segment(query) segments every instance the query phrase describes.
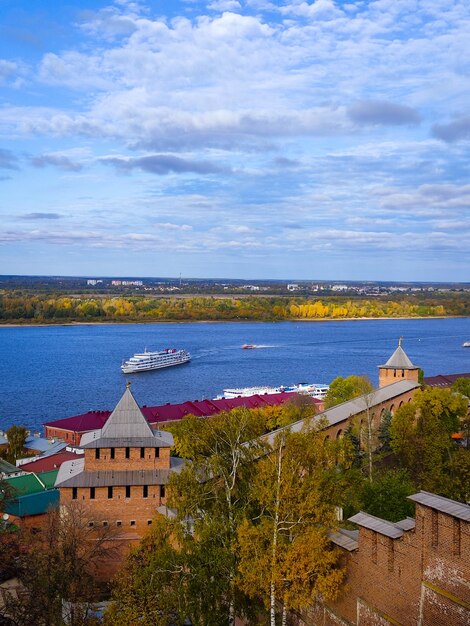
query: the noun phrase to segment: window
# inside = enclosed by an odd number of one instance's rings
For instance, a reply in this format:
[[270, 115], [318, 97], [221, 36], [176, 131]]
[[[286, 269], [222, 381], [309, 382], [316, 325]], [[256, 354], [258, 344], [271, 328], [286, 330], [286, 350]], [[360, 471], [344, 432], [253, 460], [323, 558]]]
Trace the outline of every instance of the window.
[[136, 521], [135, 520], [131, 520], [130, 522], [130, 526], [134, 526], [136, 525]]
[[130, 498], [131, 496], [131, 488], [130, 486], [126, 486], [125, 489], [125, 495], [126, 493], [125, 497], [127, 498]]
[[115, 459], [115, 448], [113, 447], [111, 448], [110, 449], [110, 457], [111, 459]]
[[103, 521], [103, 527], [107, 527], [108, 525], [108, 521]]
[[394, 369], [394, 377], [396, 377], [396, 369]]
[[130, 449], [131, 448], [127, 447], [125, 449], [125, 458], [128, 459], [130, 458]]
[[143, 488], [143, 498], [148, 498], [148, 485], [144, 485]]
[[78, 491], [77, 487], [73, 487], [72, 490], [72, 499], [77, 499]]
[[93, 521], [89, 521], [88, 523], [88, 527], [90, 528], [94, 527], [94, 523]]
[[112, 486], [108, 486], [108, 499], [112, 499], [113, 497], [113, 488]]
[[155, 458], [159, 458], [160, 454], [159, 456], [159, 448], [155, 448]]
[[160, 490], [160, 494], [161, 498], [164, 498], [165, 496], [165, 486], [163, 485], [161, 485]]
[[97, 448], [95, 450], [95, 459], [100, 459], [100, 450], [101, 449]]
[[90, 487], [90, 499], [95, 499], [95, 487]]
[[141, 447], [140, 450], [140, 458], [145, 458], [145, 447]]
[[152, 525], [152, 520], [150, 519], [147, 520], [147, 524], [148, 526]]
[[116, 526], [118, 527], [122, 526], [122, 522], [121, 520], [117, 520], [116, 522]]

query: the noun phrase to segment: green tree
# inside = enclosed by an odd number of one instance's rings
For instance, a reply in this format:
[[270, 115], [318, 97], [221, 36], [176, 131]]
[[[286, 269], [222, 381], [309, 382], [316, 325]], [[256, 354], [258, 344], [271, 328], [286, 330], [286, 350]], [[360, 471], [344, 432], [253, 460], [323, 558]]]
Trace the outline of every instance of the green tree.
[[335, 378], [330, 385], [328, 392], [325, 398], [325, 408], [330, 408], [336, 405], [347, 401], [371, 391], [373, 388], [368, 378], [364, 376], [352, 375], [346, 378], [340, 377]]
[[451, 435], [460, 429], [460, 421], [467, 413], [467, 402], [465, 398], [447, 389], [438, 389], [428, 387], [417, 392], [412, 402], [404, 405], [398, 409], [392, 419], [390, 428], [392, 449], [398, 456], [403, 466], [408, 469], [412, 477], [420, 488], [438, 493], [446, 494], [449, 488], [449, 461], [455, 448]]
[[6, 430], [6, 435], [8, 442], [9, 452], [12, 458], [15, 460], [21, 456], [28, 433], [27, 429], [22, 426], [13, 425]]
[[332, 547], [327, 534], [337, 524], [335, 503], [340, 504], [343, 490], [337, 469], [338, 460], [344, 463], [349, 451], [347, 441], [325, 442], [321, 432], [322, 425], [310, 423], [299, 433], [290, 433], [285, 429], [275, 436], [265, 457], [258, 462], [256, 476], [252, 486], [251, 498], [257, 506], [251, 519], [247, 518], [239, 530], [239, 584], [248, 595], [262, 600], [269, 611], [271, 626], [276, 626], [276, 605], [281, 604], [283, 608], [281, 620], [284, 625], [288, 609], [299, 609], [309, 605], [317, 594], [328, 600], [337, 597], [345, 573], [338, 565], [339, 552]]
[[416, 491], [415, 487], [406, 470], [400, 469], [393, 469], [391, 470], [383, 471], [375, 477], [373, 482], [366, 481], [363, 485], [361, 496], [361, 508], [365, 511], [380, 518], [395, 522], [405, 518], [414, 514], [414, 504], [406, 498]]
[[392, 417], [392, 413], [388, 410], [383, 410], [379, 427], [378, 437], [380, 444], [380, 450], [383, 452], [391, 452], [391, 436], [390, 429]]
[[457, 392], [469, 398], [470, 398], [470, 378], [460, 377], [454, 381], [451, 387], [452, 390]]

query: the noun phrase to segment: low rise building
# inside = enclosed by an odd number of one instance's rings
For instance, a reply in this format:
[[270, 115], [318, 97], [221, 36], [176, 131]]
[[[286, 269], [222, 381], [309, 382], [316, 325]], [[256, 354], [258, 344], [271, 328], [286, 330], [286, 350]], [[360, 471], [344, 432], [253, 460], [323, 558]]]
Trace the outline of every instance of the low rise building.
[[[245, 397], [197, 400], [176, 404], [169, 404], [154, 406], [141, 406], [141, 411], [152, 429], [157, 429], [166, 424], [180, 420], [189, 415], [193, 415], [197, 417], [207, 417], [239, 407], [245, 407], [251, 409], [281, 405], [296, 396], [296, 394], [285, 392], [274, 394], [261, 394]], [[53, 439], [61, 439], [70, 445], [79, 446], [84, 433], [103, 428], [112, 411], [105, 410], [101, 411], [92, 411], [79, 415], [44, 423], [46, 437]], [[321, 400], [311, 399], [317, 411], [321, 410], [322, 404]]]

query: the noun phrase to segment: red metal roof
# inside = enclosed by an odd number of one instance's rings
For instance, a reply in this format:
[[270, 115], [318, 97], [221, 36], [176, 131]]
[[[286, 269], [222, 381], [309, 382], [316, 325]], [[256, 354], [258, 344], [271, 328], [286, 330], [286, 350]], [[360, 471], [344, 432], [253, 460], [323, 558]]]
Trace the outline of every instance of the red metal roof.
[[110, 415], [112, 411], [88, 411], [90, 412], [75, 416], [44, 423], [44, 426], [60, 429], [69, 430], [76, 432], [86, 432], [90, 430], [97, 430], [102, 428], [107, 419]]
[[[229, 411], [234, 408], [242, 406], [249, 408], [256, 408], [280, 405], [297, 394], [283, 392], [282, 393], [257, 395], [227, 399], [211, 400], [207, 399], [203, 400], [188, 401], [178, 404], [169, 404], [151, 407], [145, 405], [141, 407], [142, 412], [150, 424], [156, 424], [161, 422], [181, 420], [187, 415], [194, 415], [198, 417], [210, 416], [223, 411]], [[71, 432], [82, 433], [93, 430], [101, 429], [112, 411], [91, 411], [83, 414], [45, 423], [46, 427], [66, 430]], [[312, 403], [318, 405], [322, 402], [312, 398]]]
[[67, 451], [63, 451], [31, 462], [22, 464], [19, 468], [24, 471], [37, 473], [55, 470], [58, 469], [63, 462], [83, 457], [82, 455], [78, 455], [72, 452]]
[[428, 377], [424, 377], [423, 382], [425, 385], [433, 387], [450, 387], [457, 379], [462, 378], [470, 378], [470, 373], [466, 372], [468, 373], [454, 374], [439, 375]]

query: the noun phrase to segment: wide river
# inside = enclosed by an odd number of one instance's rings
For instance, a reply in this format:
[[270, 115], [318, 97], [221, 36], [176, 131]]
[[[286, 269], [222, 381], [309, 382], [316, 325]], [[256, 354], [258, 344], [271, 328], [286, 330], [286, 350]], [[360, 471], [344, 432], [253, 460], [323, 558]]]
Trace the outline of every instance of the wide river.
[[[377, 365], [384, 363], [395, 349], [400, 335], [404, 336], [403, 347], [413, 362], [422, 368], [427, 375], [470, 372], [470, 350], [462, 347], [463, 341], [470, 341], [470, 318], [442, 319], [256, 323], [206, 323], [97, 325], [36, 327], [0, 327], [0, 430], [15, 423], [39, 430], [43, 422], [78, 414], [93, 409], [112, 409], [122, 394], [127, 379], [132, 381], [134, 394], [140, 404], [153, 405], [214, 397], [228, 387], [291, 384], [301, 382], [328, 383], [338, 375], [365, 374], [377, 383]], [[125, 376], [120, 371], [121, 361], [146, 348], [155, 350], [170, 347], [187, 349], [193, 356], [191, 363], [166, 369]], [[255, 350], [241, 350], [244, 342], [262, 346]]]

